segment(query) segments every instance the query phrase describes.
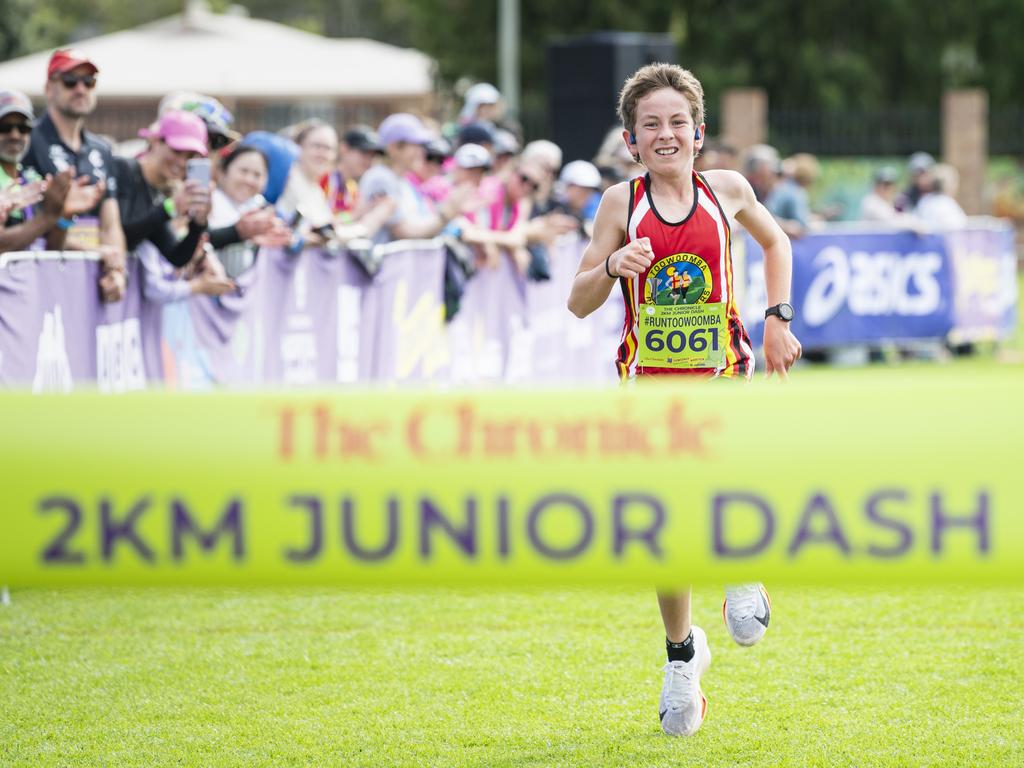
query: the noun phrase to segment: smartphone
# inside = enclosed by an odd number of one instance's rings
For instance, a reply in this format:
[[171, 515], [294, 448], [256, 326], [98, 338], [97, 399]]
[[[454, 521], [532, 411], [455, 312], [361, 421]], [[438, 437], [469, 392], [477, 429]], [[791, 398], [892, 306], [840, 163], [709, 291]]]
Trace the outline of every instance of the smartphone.
[[269, 205], [267, 201], [261, 194], [257, 194], [239, 208], [239, 214], [243, 215], [250, 212], [263, 209]]
[[211, 181], [211, 164], [208, 158], [199, 157], [188, 160], [186, 166], [186, 181], [192, 181], [199, 182], [203, 189], [208, 188]]

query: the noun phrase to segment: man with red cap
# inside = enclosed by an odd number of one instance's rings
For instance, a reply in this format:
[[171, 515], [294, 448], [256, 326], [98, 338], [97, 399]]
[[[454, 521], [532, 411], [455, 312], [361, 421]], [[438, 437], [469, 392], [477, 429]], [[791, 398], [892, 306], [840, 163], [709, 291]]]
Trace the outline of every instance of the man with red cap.
[[112, 153], [108, 144], [83, 128], [84, 119], [95, 110], [98, 67], [86, 56], [75, 49], [59, 49], [50, 57], [45, 88], [47, 111], [34, 127], [30, 147], [23, 163], [44, 177], [69, 170], [77, 177], [86, 176], [92, 184], [102, 185], [103, 195], [95, 207], [61, 226], [67, 225], [66, 247], [87, 250], [100, 250], [103, 268], [100, 286], [105, 301], [117, 301], [122, 297], [126, 286], [125, 243], [116, 197], [116, 182], [112, 169]]

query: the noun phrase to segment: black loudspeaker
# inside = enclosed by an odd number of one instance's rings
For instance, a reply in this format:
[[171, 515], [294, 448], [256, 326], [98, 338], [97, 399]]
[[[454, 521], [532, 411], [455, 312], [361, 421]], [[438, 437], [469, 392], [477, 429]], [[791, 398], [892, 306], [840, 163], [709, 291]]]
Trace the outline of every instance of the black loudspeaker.
[[548, 102], [549, 136], [562, 148], [565, 162], [577, 159], [592, 160], [609, 130], [620, 125], [616, 114], [618, 95], [625, 80], [639, 68], [652, 62], [675, 62], [675, 47], [669, 35], [620, 32], [599, 32], [582, 37], [556, 41], [548, 45]]

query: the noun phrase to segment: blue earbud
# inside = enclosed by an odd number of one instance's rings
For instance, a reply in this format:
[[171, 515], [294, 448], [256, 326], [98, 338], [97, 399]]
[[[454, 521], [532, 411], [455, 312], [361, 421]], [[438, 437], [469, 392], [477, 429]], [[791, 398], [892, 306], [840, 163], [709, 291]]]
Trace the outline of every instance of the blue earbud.
[[695, 131], [694, 138], [695, 140], [699, 140], [701, 137], [701, 132], [699, 126]]
[[636, 143], [636, 138], [635, 133], [631, 131], [629, 134], [630, 143], [635, 145]]

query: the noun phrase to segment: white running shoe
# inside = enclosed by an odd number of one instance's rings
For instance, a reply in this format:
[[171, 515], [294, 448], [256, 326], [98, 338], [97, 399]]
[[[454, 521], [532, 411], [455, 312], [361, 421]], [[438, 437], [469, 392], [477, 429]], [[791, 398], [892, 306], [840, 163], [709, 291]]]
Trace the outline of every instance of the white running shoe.
[[764, 635], [769, 624], [771, 613], [771, 605], [769, 595], [761, 583], [755, 583], [726, 588], [726, 595], [723, 605], [723, 617], [730, 636], [740, 646], [751, 646], [758, 642]]
[[710, 666], [711, 656], [705, 632], [697, 626], [692, 626], [694, 649], [694, 657], [688, 662], [674, 661], [666, 664], [664, 668], [665, 677], [659, 704], [659, 714], [663, 731], [670, 736], [692, 736], [700, 727], [706, 714], [708, 703], [701, 690], [700, 679]]

